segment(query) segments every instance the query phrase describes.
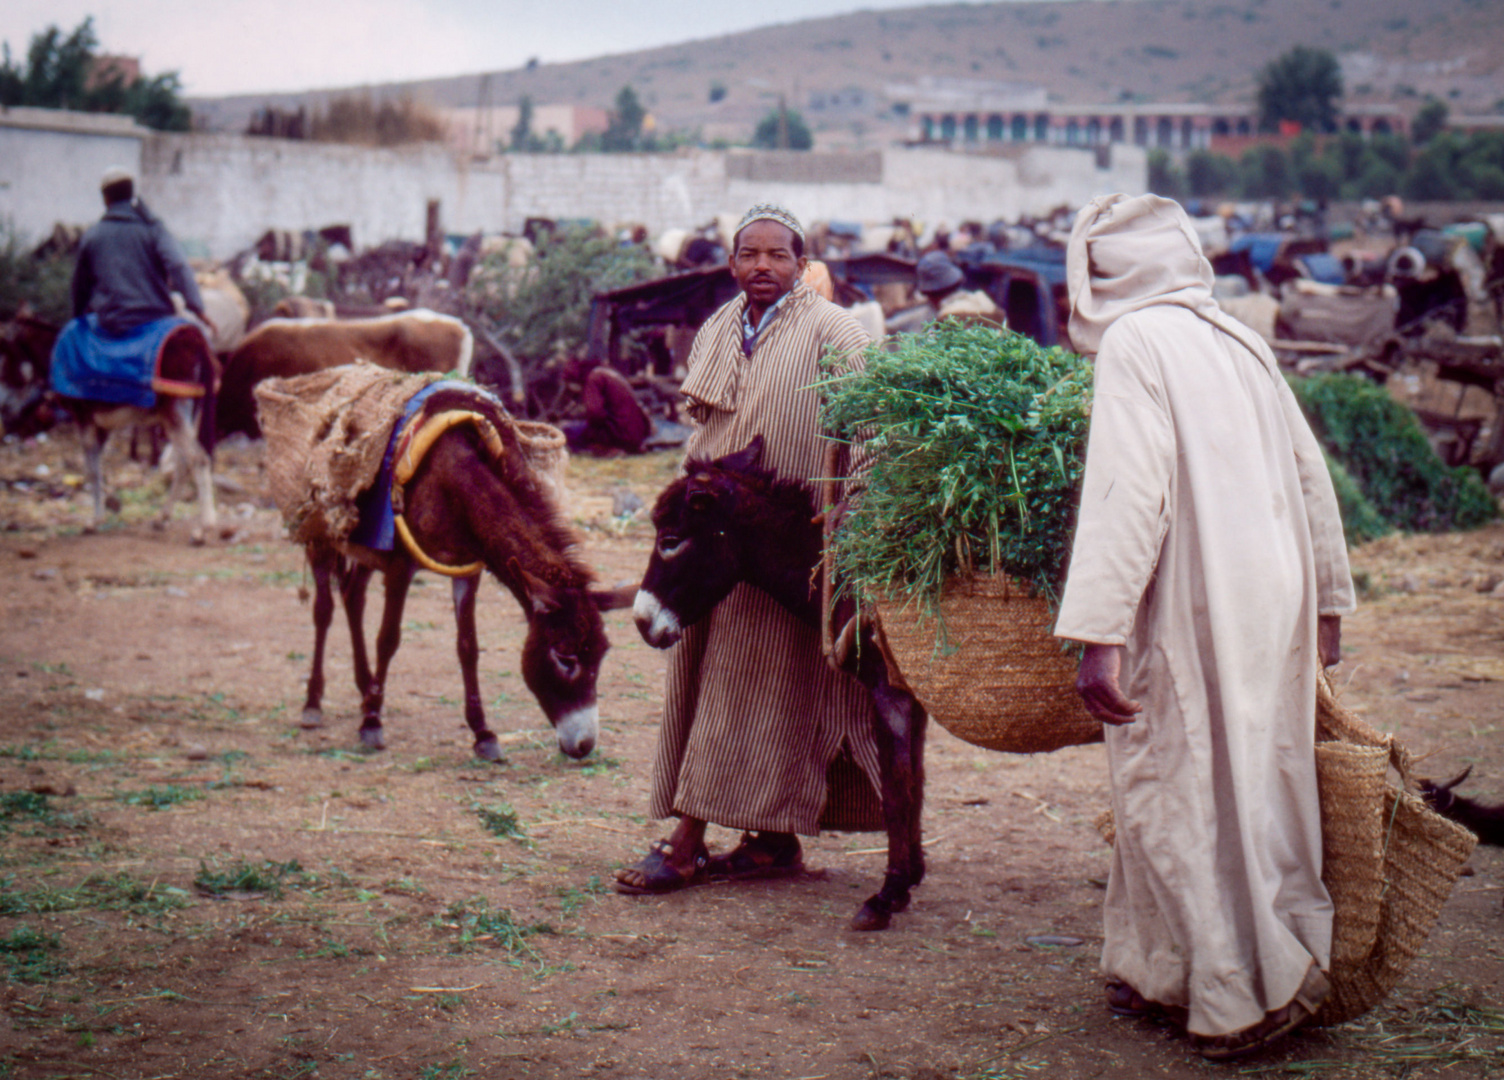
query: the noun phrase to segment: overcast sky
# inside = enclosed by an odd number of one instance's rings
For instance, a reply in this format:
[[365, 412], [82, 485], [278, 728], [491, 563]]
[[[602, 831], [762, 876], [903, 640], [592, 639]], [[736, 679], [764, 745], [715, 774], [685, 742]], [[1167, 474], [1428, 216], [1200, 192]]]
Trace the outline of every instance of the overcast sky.
[[0, 0], [0, 41], [8, 43], [13, 59], [23, 59], [32, 35], [54, 24], [67, 33], [92, 14], [102, 51], [140, 56], [145, 74], [179, 71], [186, 94], [202, 96], [345, 86], [516, 68], [535, 56], [545, 63], [582, 59], [705, 38], [756, 27], [871, 9], [924, 6], [940, 0], [760, 0], [735, 5], [716, 0], [313, 0]]

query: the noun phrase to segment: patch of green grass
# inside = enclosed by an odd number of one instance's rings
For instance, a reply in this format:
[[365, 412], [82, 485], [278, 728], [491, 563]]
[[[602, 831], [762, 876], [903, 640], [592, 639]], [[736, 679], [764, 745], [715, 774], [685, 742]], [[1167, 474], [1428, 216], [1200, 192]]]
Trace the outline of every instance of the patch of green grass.
[[16, 927], [8, 937], [0, 938], [0, 961], [5, 964], [11, 981], [35, 983], [58, 977], [66, 972], [66, 965], [54, 954], [61, 949], [61, 941], [58, 937], [40, 932], [25, 924]]
[[302, 877], [302, 869], [298, 862], [277, 863], [269, 860], [256, 864], [239, 860], [225, 871], [214, 870], [202, 863], [194, 884], [201, 892], [212, 895], [243, 892], [262, 893], [273, 899], [281, 899], [284, 880], [290, 877]]
[[48, 795], [25, 791], [0, 792], [0, 837], [20, 828], [27, 835], [86, 827], [92, 819], [85, 813], [60, 811], [53, 803]]
[[475, 804], [473, 808], [483, 827], [486, 831], [497, 837], [526, 842], [527, 837], [515, 810], [508, 804], [489, 806]]
[[[1444, 988], [1433, 993], [1431, 1000], [1415, 1009], [1399, 1010], [1389, 1005], [1344, 1027], [1352, 1046], [1361, 1052], [1364, 1075], [1401, 1078], [1422, 1075], [1439, 1075], [1460, 1066], [1472, 1066], [1480, 1076], [1498, 1076], [1504, 1068], [1504, 1011], [1467, 1000], [1457, 995], [1456, 988]], [[1352, 1062], [1309, 1058], [1265, 1070], [1271, 1074], [1320, 1076], [1324, 1072], [1352, 1068]], [[1470, 1069], [1456, 1069], [1459, 1075], [1469, 1074]]]
[[582, 888], [564, 887], [557, 890], [561, 900], [561, 913], [567, 918], [571, 918], [579, 911], [586, 899], [597, 899], [605, 894], [607, 890], [599, 875], [592, 875]]
[[383, 886], [384, 891], [400, 895], [415, 897], [420, 897], [427, 894], [427, 889], [421, 882], [414, 878], [404, 877], [387, 882]]
[[572, 1012], [558, 1020], [541, 1026], [539, 1032], [544, 1035], [550, 1035], [574, 1030], [579, 1017], [578, 1012]]
[[16, 819], [49, 820], [53, 815], [53, 810], [47, 795], [26, 791], [0, 792], [0, 819]]
[[65, 752], [62, 756], [64, 760], [71, 764], [86, 765], [114, 765], [122, 763], [124, 759], [121, 755], [110, 749], [98, 750], [75, 749]]
[[[578, 771], [581, 776], [594, 776], [603, 775], [615, 769], [620, 768], [622, 764], [622, 760], [593, 753], [579, 764]], [[571, 760], [561, 753], [556, 756], [559, 764], [571, 764]]]
[[475, 1075], [474, 1071], [464, 1065], [462, 1061], [456, 1059], [446, 1064], [432, 1064], [423, 1067], [417, 1075], [417, 1080], [459, 1080], [464, 1077]]
[[484, 898], [451, 904], [443, 916], [443, 925], [460, 927], [455, 951], [468, 951], [480, 944], [492, 945], [506, 951], [509, 965], [519, 968], [531, 968], [534, 974], [544, 975], [562, 969], [549, 967], [527, 939], [541, 935], [554, 935], [558, 932], [549, 924], [542, 922], [527, 924], [517, 921], [509, 909], [492, 910]]
[[143, 914], [155, 914], [188, 906], [186, 895], [181, 889], [137, 880], [122, 872], [113, 876], [93, 875], [75, 887], [64, 889], [41, 887], [33, 889], [15, 889], [13, 876], [0, 877], [0, 915], [15, 916], [75, 910], [115, 910]]
[[[338, 748], [327, 748], [323, 749], [310, 749], [306, 752], [311, 756], [316, 756], [332, 760], [358, 762], [363, 763], [369, 760], [377, 751], [363, 749], [359, 750], [349, 750]], [[294, 731], [295, 737], [298, 732]]]
[[132, 806], [144, 806], [152, 810], [157, 810], [181, 803], [202, 800], [206, 796], [201, 789], [189, 788], [170, 784], [163, 787], [150, 786], [143, 790], [134, 792], [117, 792], [114, 797], [119, 801]]

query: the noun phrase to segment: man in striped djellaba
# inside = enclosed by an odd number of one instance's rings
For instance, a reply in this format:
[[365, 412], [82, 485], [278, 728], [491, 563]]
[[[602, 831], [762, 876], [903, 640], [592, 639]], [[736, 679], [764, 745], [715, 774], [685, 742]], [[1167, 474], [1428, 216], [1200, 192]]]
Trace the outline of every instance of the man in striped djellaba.
[[[822, 830], [881, 831], [879, 766], [870, 696], [855, 680], [826, 666], [817, 630], [803, 625], [765, 593], [741, 583], [710, 615], [687, 630], [671, 652], [650, 805], [654, 817], [679, 819], [670, 837], [656, 842], [642, 860], [617, 872], [617, 888], [626, 893], [666, 893], [700, 881], [793, 875], [803, 868], [799, 837]], [[805, 285], [804, 235], [797, 218], [781, 207], [760, 204], [747, 212], [737, 227], [729, 263], [742, 293], [711, 316], [695, 337], [682, 390], [695, 428], [686, 448], [687, 458], [715, 458], [741, 450], [758, 434], [765, 440], [762, 464], [815, 490], [824, 469], [819, 423], [819, 361], [828, 349], [847, 355], [854, 370], [870, 340], [852, 316]], [[704, 839], [709, 822], [743, 832], [731, 851], [711, 856]], [[860, 452], [841, 462], [842, 476], [861, 472]]]

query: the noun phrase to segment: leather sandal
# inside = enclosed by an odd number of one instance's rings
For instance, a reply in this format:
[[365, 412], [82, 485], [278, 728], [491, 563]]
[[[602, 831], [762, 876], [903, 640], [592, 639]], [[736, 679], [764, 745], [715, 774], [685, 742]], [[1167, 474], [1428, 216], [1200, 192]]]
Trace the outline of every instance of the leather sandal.
[[687, 874], [669, 861], [675, 850], [671, 841], [664, 839], [653, 842], [647, 855], [632, 868], [643, 874], [644, 884], [638, 885], [621, 880], [619, 871], [615, 884], [616, 891], [628, 895], [654, 895], [670, 893], [706, 881], [706, 867], [710, 857], [703, 845], [693, 854], [691, 870]]
[[1194, 1036], [1194, 1045], [1198, 1054], [1206, 1060], [1223, 1061], [1239, 1058], [1266, 1048], [1297, 1029], [1312, 1018], [1330, 993], [1330, 983], [1326, 975], [1313, 962], [1293, 999], [1285, 1006], [1268, 1012], [1263, 1020], [1239, 1031], [1219, 1036]]
[[1185, 1007], [1163, 1005], [1146, 999], [1131, 985], [1120, 980], [1113, 979], [1106, 982], [1106, 1002], [1109, 1009], [1114, 1015], [1130, 1018], [1165, 1019], [1184, 1027], [1188, 1017]]
[[785, 877], [795, 875], [803, 871], [802, 852], [798, 838], [792, 834], [768, 832], [744, 832], [738, 845], [727, 853], [710, 857], [706, 868], [707, 876], [714, 881], [736, 881]]

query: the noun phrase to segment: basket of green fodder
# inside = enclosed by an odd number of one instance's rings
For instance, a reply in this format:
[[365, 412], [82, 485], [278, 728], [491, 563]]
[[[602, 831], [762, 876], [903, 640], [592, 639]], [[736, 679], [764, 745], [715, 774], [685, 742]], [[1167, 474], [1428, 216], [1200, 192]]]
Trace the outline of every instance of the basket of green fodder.
[[887, 658], [932, 717], [958, 738], [997, 751], [1031, 753], [1102, 740], [1101, 724], [1086, 713], [1074, 688], [1077, 656], [1052, 636], [1054, 609], [1068, 559], [1083, 464], [1091, 389], [1091, 367], [1083, 358], [1009, 331], [942, 321], [926, 330], [868, 350], [865, 371], [849, 373], [832, 364], [824, 381], [824, 423], [836, 437], [864, 442], [871, 460], [863, 496], [832, 539], [832, 555], [840, 587], [875, 608]]

